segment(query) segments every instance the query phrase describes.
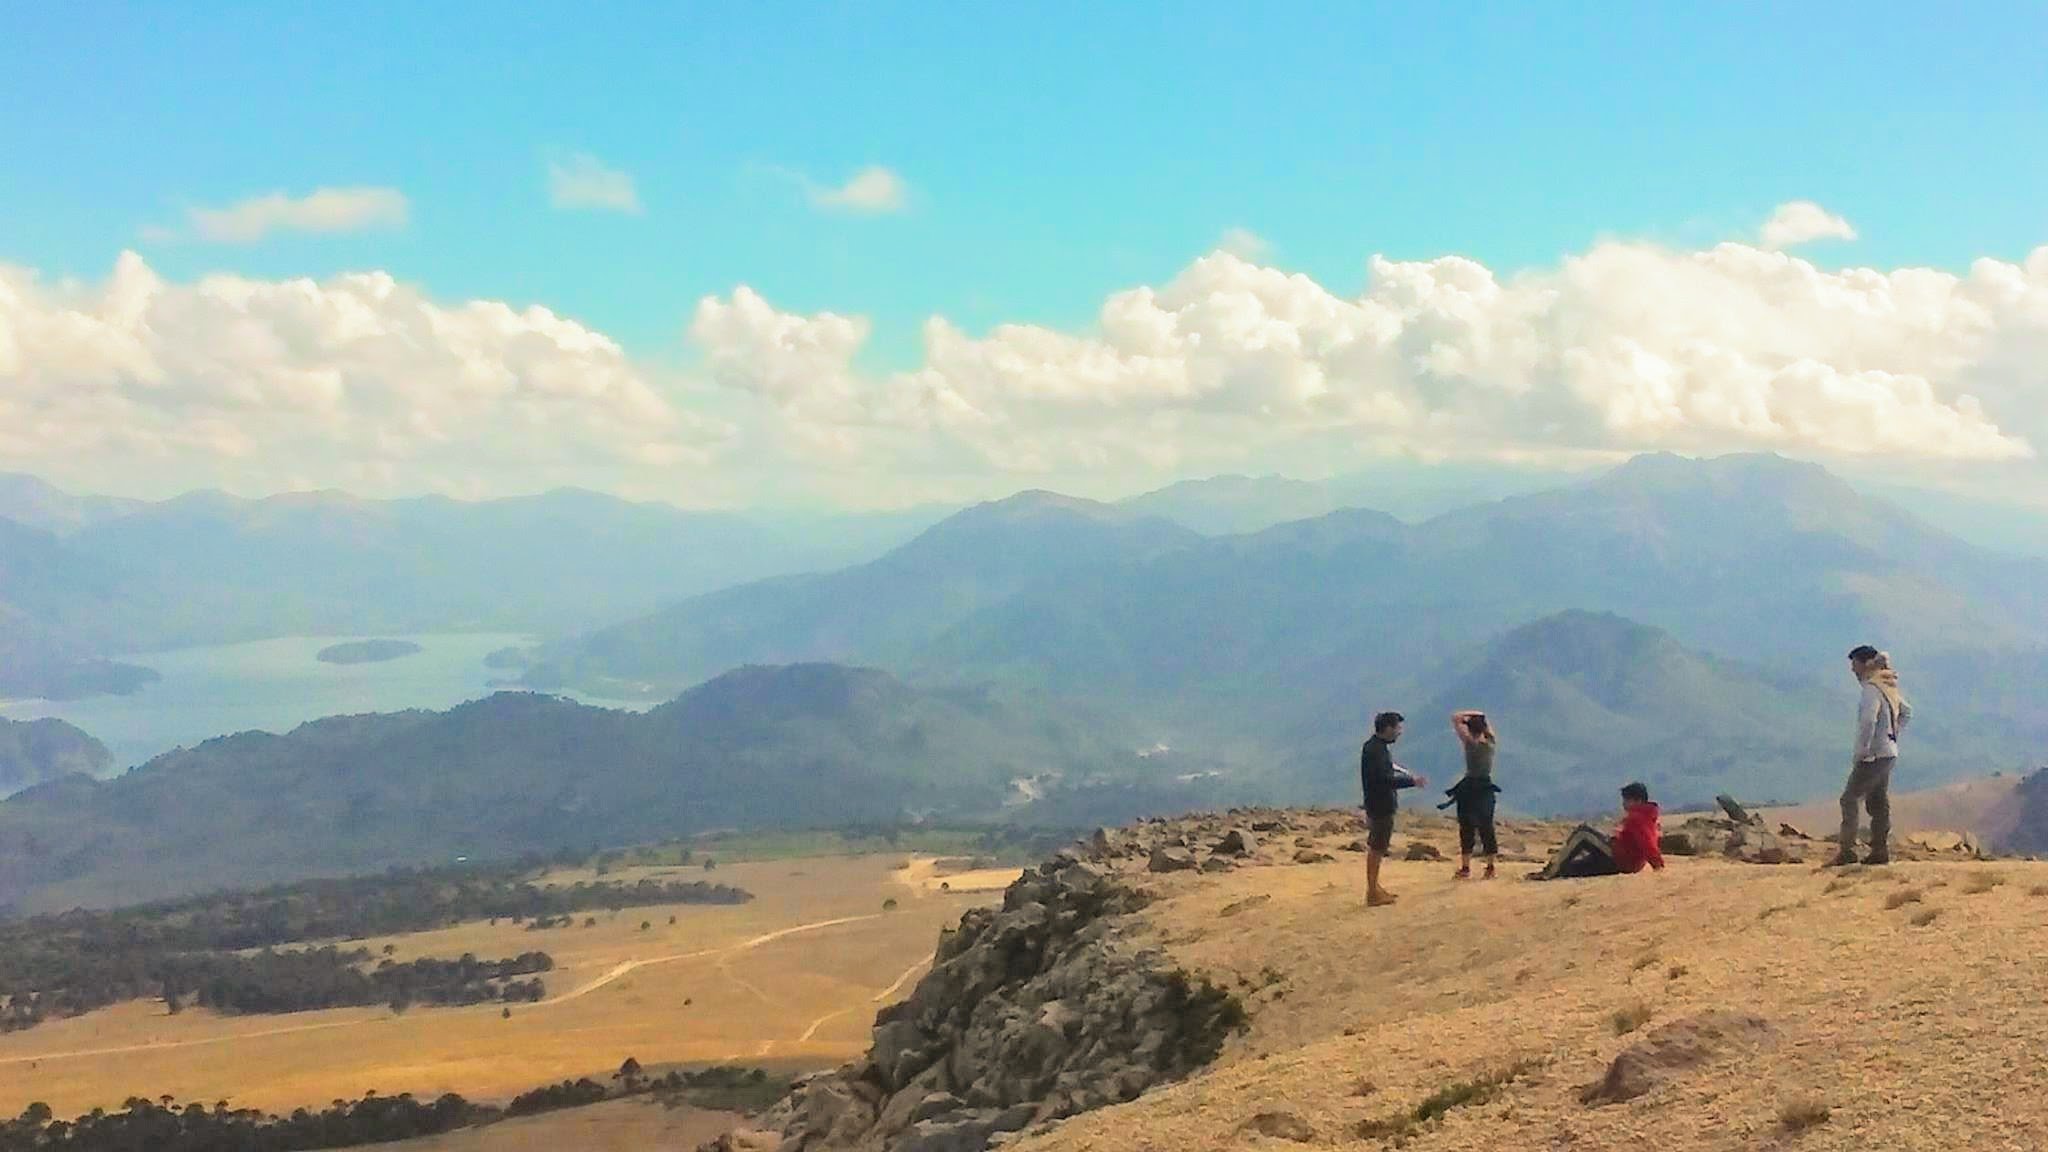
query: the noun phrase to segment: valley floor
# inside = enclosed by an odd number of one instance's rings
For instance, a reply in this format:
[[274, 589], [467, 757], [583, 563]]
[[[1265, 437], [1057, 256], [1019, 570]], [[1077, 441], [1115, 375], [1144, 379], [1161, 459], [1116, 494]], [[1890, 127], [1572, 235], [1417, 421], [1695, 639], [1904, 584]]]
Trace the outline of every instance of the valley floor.
[[68, 1117], [138, 1095], [284, 1111], [366, 1093], [460, 1094], [474, 1101], [496, 1101], [566, 1077], [605, 1080], [630, 1055], [649, 1067], [723, 1062], [811, 1068], [838, 1063], [865, 1049], [874, 1012], [924, 970], [940, 931], [974, 904], [994, 899], [1016, 870], [939, 878], [929, 861], [873, 856], [738, 863], [707, 874], [698, 869], [622, 869], [610, 876], [630, 884], [644, 875], [718, 879], [755, 893], [748, 905], [652, 907], [596, 914], [597, 925], [532, 931], [507, 921], [366, 941], [373, 954], [391, 944], [394, 960], [472, 954], [489, 958], [542, 949], [555, 959], [546, 1002], [511, 1007], [417, 1008], [400, 1015], [384, 1008], [231, 1017], [191, 1009], [171, 1017], [160, 1002], [131, 1003], [0, 1037], [0, 1114], [14, 1115], [35, 1100]]
[[[1252, 1025], [1207, 1072], [1011, 1146], [1024, 1152], [1175, 1152], [1289, 1146], [1477, 1150], [2039, 1149], [2048, 1145], [2048, 985], [2048, 866], [2023, 862], [1915, 863], [1838, 874], [1806, 865], [1763, 866], [1677, 858], [1664, 874], [1531, 884], [1516, 865], [1495, 882], [1453, 882], [1450, 864], [1389, 862], [1388, 885], [1404, 897], [1393, 909], [1364, 908], [1362, 858], [1339, 852], [1335, 863], [1250, 867], [1222, 875], [1139, 876], [1164, 898], [1144, 914], [1143, 936], [1182, 964], [1238, 988], [1252, 1010]], [[1595, 1107], [1580, 1098], [1632, 1046], [1661, 1079], [1636, 1099]], [[1427, 1122], [1411, 1122], [1432, 1094], [1510, 1074], [1512, 1078]], [[1714, 1045], [1698, 1025], [1709, 1012], [1754, 1017], [1747, 1033]], [[1439, 823], [1425, 833], [1448, 852], [1456, 846]]]

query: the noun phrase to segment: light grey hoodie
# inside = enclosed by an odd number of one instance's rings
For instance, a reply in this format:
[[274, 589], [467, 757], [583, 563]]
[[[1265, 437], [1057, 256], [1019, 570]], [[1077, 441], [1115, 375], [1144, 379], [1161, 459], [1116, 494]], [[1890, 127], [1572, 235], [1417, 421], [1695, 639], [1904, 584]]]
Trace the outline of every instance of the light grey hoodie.
[[1890, 704], [1877, 684], [1865, 682], [1862, 687], [1854, 759], [1859, 762], [1898, 757], [1897, 735], [1910, 723], [1913, 709], [1901, 694], [1896, 717]]

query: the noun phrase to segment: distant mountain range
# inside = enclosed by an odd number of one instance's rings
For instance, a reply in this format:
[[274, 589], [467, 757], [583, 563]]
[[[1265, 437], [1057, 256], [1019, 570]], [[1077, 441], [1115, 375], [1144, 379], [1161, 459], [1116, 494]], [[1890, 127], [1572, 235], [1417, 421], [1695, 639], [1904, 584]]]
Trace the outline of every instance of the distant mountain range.
[[1372, 509], [1408, 522], [1417, 522], [1467, 507], [1546, 490], [1585, 479], [1589, 473], [1536, 471], [1498, 465], [1393, 461], [1318, 482], [1275, 476], [1226, 475], [1184, 481], [1116, 502], [1123, 509], [1172, 520], [1205, 535], [1247, 534], [1289, 522], [1314, 518], [1345, 509]]
[[249, 502], [208, 495], [146, 506], [35, 497], [36, 525], [0, 519], [0, 693], [67, 683], [106, 691], [141, 673], [103, 659], [121, 648], [268, 634], [462, 627], [592, 628], [497, 662], [537, 687], [676, 700], [639, 716], [528, 694], [505, 694], [446, 712], [330, 718], [282, 735], [242, 734], [169, 755], [106, 784], [67, 775], [0, 804], [0, 902], [105, 901], [446, 858], [645, 840], [719, 826], [770, 827], [939, 815], [1086, 823], [1244, 800], [1355, 802], [1357, 747], [1372, 711], [1393, 707], [1411, 717], [1400, 759], [1448, 784], [1460, 761], [1445, 720], [1453, 708], [1485, 708], [1503, 731], [1499, 776], [1510, 808], [1541, 813], [1610, 809], [1620, 782], [1642, 778], [1667, 802], [1701, 802], [1724, 790], [1758, 801], [1801, 800], [1839, 786], [1855, 701], [1842, 656], [1861, 641], [1893, 648], [1919, 709], [1900, 783], [1915, 787], [2039, 763], [2048, 740], [2048, 563], [1975, 547], [1817, 467], [1763, 455], [1697, 460], [1652, 455], [1567, 486], [1451, 510], [1416, 523], [1354, 506], [1258, 526], [1331, 501], [1330, 491], [1267, 478], [1184, 485], [1112, 505], [1033, 491], [950, 514], [847, 521], [801, 549], [852, 551], [855, 562], [652, 601], [747, 569], [799, 563], [797, 548], [760, 523], [567, 493], [480, 505], [307, 496]]
[[318, 491], [252, 501], [205, 491], [158, 503], [73, 496], [28, 477], [0, 475], [0, 656], [0, 694], [63, 696], [135, 689], [149, 674], [107, 663], [107, 656], [288, 635], [352, 635], [436, 631], [526, 631], [546, 634], [597, 626], [684, 596], [768, 576], [840, 566], [882, 553], [940, 517], [944, 510], [825, 516], [754, 516], [694, 512], [573, 490], [472, 504], [438, 497], [380, 502]]
[[[1788, 800], [1840, 773], [1842, 653], [1868, 639], [1896, 648], [1935, 734], [1919, 769], [1946, 775], [2003, 768], [2048, 737], [2048, 711], [2008, 686], [2011, 676], [2048, 664], [2048, 563], [1976, 549], [1812, 466], [1763, 455], [1699, 461], [1654, 455], [1565, 488], [1455, 511], [1413, 526], [1378, 512], [1343, 510], [1245, 535], [1206, 538], [1132, 509], [1031, 493], [966, 511], [873, 563], [833, 573], [726, 589], [543, 651], [530, 682], [663, 695], [736, 663], [817, 659], [879, 664], [922, 684], [990, 682], [1114, 706], [1171, 730], [1176, 748], [1231, 749], [1247, 770], [1294, 785], [1331, 777], [1331, 732], [1351, 733], [1380, 705], [1496, 707], [1517, 698], [1537, 782], [1518, 799], [1541, 811], [1609, 795], [1609, 781], [1580, 787], [1570, 768], [1666, 778], [1695, 798], [1715, 781], [1778, 782]], [[1534, 678], [1546, 648], [1587, 653], [1576, 680]], [[1684, 733], [1659, 742], [1645, 726]]]
[[112, 760], [108, 749], [90, 736], [72, 725], [55, 719], [15, 721], [0, 716], [0, 798], [22, 789], [73, 774], [99, 775], [111, 767]]
[[166, 755], [110, 781], [70, 776], [0, 802], [0, 907], [45, 909], [129, 901], [390, 866], [646, 842], [728, 827], [819, 827], [940, 815], [989, 817], [1029, 801], [1017, 782], [1037, 779], [1044, 790], [1084, 789], [1126, 778], [1142, 767], [1134, 742], [1082, 712], [1018, 708], [980, 691], [917, 691], [878, 671], [811, 665], [735, 670], [645, 714], [605, 710], [531, 693], [503, 693], [447, 711], [330, 718], [281, 735], [246, 733]]
[[524, 682], [543, 689], [571, 686], [618, 698], [665, 695], [739, 664], [831, 661], [905, 666], [945, 632], [1038, 587], [1188, 547], [1202, 538], [1190, 529], [1108, 505], [1034, 491], [957, 513], [876, 561], [828, 574], [791, 577], [728, 588], [540, 652]]

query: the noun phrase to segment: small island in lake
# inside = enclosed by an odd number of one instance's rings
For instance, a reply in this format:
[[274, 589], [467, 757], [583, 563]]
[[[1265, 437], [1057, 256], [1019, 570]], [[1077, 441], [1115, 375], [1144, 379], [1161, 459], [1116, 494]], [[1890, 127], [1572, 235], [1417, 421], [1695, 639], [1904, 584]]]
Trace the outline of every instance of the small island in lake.
[[495, 650], [485, 655], [483, 661], [484, 667], [496, 670], [513, 669], [525, 669], [531, 665], [532, 659], [529, 650], [515, 646]]
[[374, 639], [340, 643], [326, 647], [316, 653], [316, 659], [324, 663], [348, 665], [388, 661], [419, 653], [423, 649], [417, 644], [409, 641], [382, 639]]

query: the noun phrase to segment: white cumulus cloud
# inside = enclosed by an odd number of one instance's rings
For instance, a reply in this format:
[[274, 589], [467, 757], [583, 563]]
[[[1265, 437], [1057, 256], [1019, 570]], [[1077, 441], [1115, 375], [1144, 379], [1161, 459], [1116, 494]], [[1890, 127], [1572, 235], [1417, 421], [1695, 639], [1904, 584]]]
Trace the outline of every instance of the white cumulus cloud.
[[1960, 273], [1920, 267], [1827, 269], [1785, 252], [1738, 242], [1697, 250], [1611, 240], [1546, 266], [1507, 276], [1470, 259], [1370, 260], [1366, 285], [1353, 293], [1219, 249], [1164, 281], [1108, 295], [1091, 324], [1067, 329], [1018, 322], [972, 332], [939, 315], [923, 322], [921, 354], [896, 372], [865, 367], [874, 327], [858, 313], [784, 311], [748, 287], [699, 301], [687, 331], [702, 368], [664, 372], [595, 329], [539, 306], [436, 298], [383, 272], [278, 281], [223, 275], [172, 283], [131, 253], [100, 283], [47, 282], [28, 269], [0, 265], [0, 470], [35, 471], [86, 489], [147, 492], [212, 484], [250, 492], [332, 485], [376, 494], [427, 489], [482, 495], [570, 483], [691, 499], [745, 499], [767, 490], [856, 502], [985, 496], [1028, 484], [1102, 492], [1215, 470], [1343, 471], [1381, 454], [1509, 459], [1533, 466], [1661, 449], [1692, 453], [1766, 449], [1896, 471], [1923, 467], [2040, 484], [2036, 449], [2048, 440], [2048, 246], [2019, 262], [1982, 259]]
[[896, 172], [884, 166], [870, 166], [860, 170], [842, 185], [835, 187], [811, 187], [812, 201], [820, 206], [865, 214], [886, 214], [903, 211], [907, 201], [907, 185]]
[[1222, 233], [1215, 246], [1216, 250], [1228, 253], [1248, 261], [1259, 261], [1271, 253], [1271, 244], [1253, 231], [1240, 227], [1231, 227]]
[[278, 192], [242, 200], [224, 208], [193, 208], [187, 213], [191, 231], [200, 239], [221, 243], [246, 244], [258, 242], [275, 232], [335, 233], [403, 227], [410, 213], [407, 198], [398, 190], [386, 187], [319, 188], [301, 198]]
[[1005, 324], [977, 337], [938, 317], [926, 322], [922, 364], [907, 371], [864, 377], [853, 362], [869, 331], [859, 317], [783, 314], [750, 290], [701, 302], [691, 333], [719, 380], [781, 409], [802, 441], [1019, 472], [1075, 473], [1229, 466], [1259, 452], [1291, 459], [1291, 445], [1334, 445], [1352, 460], [1382, 449], [1518, 458], [1663, 449], [1696, 452], [1767, 449], [1827, 456], [1969, 461], [2030, 459], [2048, 424], [2048, 247], [2019, 265], [1983, 260], [1963, 276], [1922, 268], [1825, 270], [1783, 253], [1733, 243], [1698, 252], [1612, 241], [1547, 268], [1505, 278], [1466, 258], [1372, 262], [1369, 286], [1356, 298], [1222, 251], [1198, 260], [1168, 283], [1108, 297], [1091, 332]]
[[634, 180], [630, 174], [607, 167], [595, 157], [587, 154], [576, 154], [565, 162], [550, 162], [548, 166], [548, 183], [551, 202], [554, 207], [564, 209], [594, 209], [637, 215], [643, 211]]
[[628, 472], [645, 477], [710, 459], [728, 434], [723, 424], [685, 410], [610, 338], [548, 309], [477, 300], [443, 304], [382, 272], [275, 281], [219, 275], [188, 283], [167, 283], [139, 256], [127, 252], [100, 285], [44, 284], [27, 270], [0, 265], [0, 461], [9, 467], [86, 480], [83, 486], [124, 491], [220, 485], [247, 492], [330, 485], [370, 492], [427, 488], [468, 493], [523, 491]]
[[1812, 201], [1800, 200], [1779, 205], [1762, 228], [1760, 237], [1763, 247], [1774, 250], [1792, 247], [1823, 239], [1856, 240], [1857, 233], [1847, 220], [1826, 210]]

